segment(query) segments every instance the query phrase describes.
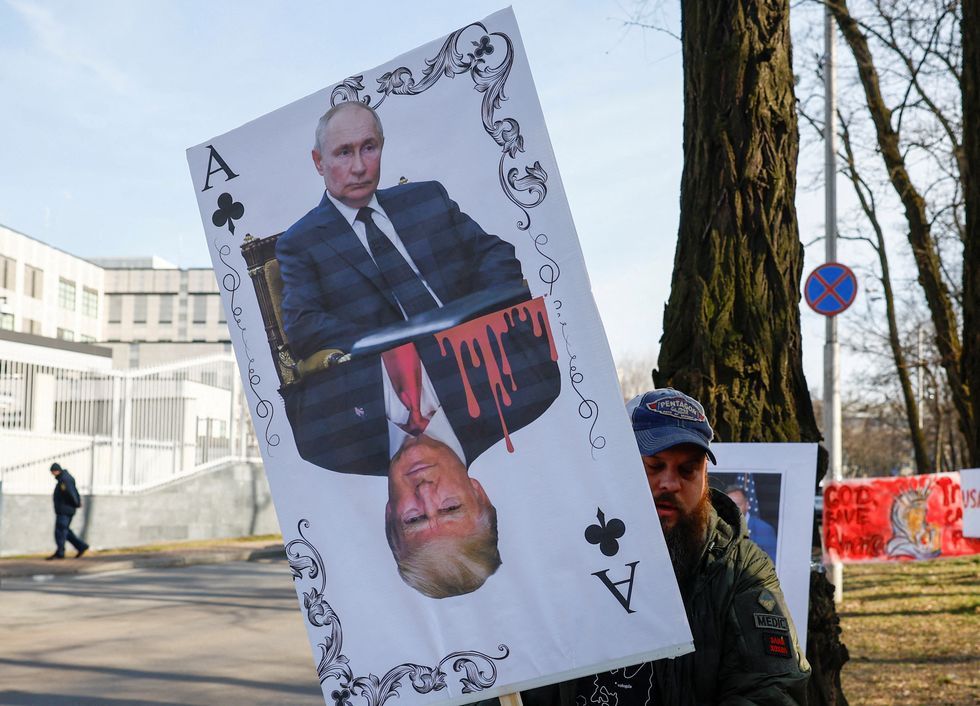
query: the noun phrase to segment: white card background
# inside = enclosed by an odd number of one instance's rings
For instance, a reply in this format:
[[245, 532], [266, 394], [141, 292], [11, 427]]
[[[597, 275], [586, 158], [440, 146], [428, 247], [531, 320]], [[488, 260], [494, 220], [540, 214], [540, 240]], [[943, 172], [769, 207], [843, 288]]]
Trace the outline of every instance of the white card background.
[[980, 538], [980, 469], [962, 469], [960, 473], [960, 485], [963, 504], [963, 537]]
[[719, 443], [711, 445], [719, 464], [709, 467], [709, 475], [716, 473], [754, 473], [758, 484], [766, 473], [781, 475], [776, 557], [775, 565], [780, 584], [794, 622], [802, 648], [805, 653], [808, 618], [809, 584], [817, 455], [817, 445], [800, 443]]
[[[418, 86], [424, 82], [425, 60], [444, 55], [445, 36], [364, 73], [356, 98], [371, 96], [386, 130], [380, 188], [394, 186], [403, 175], [412, 181], [438, 180], [482, 229], [514, 244], [533, 296], [546, 296], [562, 374], [562, 394], [541, 418], [512, 435], [516, 453], [508, 455], [502, 441], [478, 458], [469, 469], [497, 505], [502, 566], [478, 591], [437, 601], [418, 594], [399, 579], [383, 530], [386, 479], [333, 473], [299, 458], [278, 390], [278, 382], [254, 292], [239, 249], [244, 234], [263, 237], [283, 231], [318, 203], [324, 187], [309, 158], [317, 119], [330, 107], [334, 85], [188, 150], [188, 162], [285, 542], [307, 554], [320, 575], [301, 570], [297, 590], [316, 662], [320, 664], [325, 699], [351, 677], [399, 677], [398, 704], [460, 703], [691, 650], [691, 638], [646, 480], [620, 396], [614, 366], [593, 300], [582, 256], [513, 13], [505, 9], [462, 31], [451, 47], [462, 56], [488, 35], [494, 48], [487, 66], [513, 61], [504, 88], [506, 99], [490, 118], [515, 120], [525, 148], [512, 159], [486, 132], [481, 111], [484, 96], [467, 70], [448, 77], [437, 72], [431, 86], [415, 95], [377, 94], [379, 76], [405, 66]], [[545, 200], [524, 212], [508, 198], [500, 176], [513, 167], [520, 177], [539, 167], [547, 173]], [[583, 538], [599, 509], [627, 525], [617, 555], [608, 558]], [[447, 656], [466, 651], [489, 685], [478, 693], [463, 693], [462, 677]], [[593, 573], [605, 570], [612, 581], [629, 578], [628, 562], [638, 562], [629, 614]], [[211, 220], [223, 192], [245, 207], [233, 234]], [[204, 190], [212, 147], [237, 176], [217, 170]], [[446, 687], [418, 694], [412, 679], [443, 678]], [[368, 703], [382, 699], [383, 685]]]

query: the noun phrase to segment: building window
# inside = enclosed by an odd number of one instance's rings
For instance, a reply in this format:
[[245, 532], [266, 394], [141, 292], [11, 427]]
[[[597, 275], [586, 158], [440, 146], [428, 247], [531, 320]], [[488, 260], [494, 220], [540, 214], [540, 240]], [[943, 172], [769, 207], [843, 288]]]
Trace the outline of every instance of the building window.
[[194, 295], [193, 318], [193, 324], [205, 324], [207, 321], [207, 313], [208, 295]]
[[68, 341], [74, 341], [74, 334], [72, 330], [61, 328], [57, 328], [57, 338]]
[[95, 290], [87, 287], [83, 287], [82, 296], [82, 313], [86, 316], [94, 318], [98, 317], [98, 292]]
[[14, 318], [13, 314], [7, 313], [0, 313], [0, 329], [4, 330], [8, 330], [12, 331], [14, 327]]
[[59, 278], [58, 298], [59, 306], [63, 309], [70, 311], [75, 311], [76, 295], [76, 287], [74, 282], [63, 278]]
[[25, 264], [24, 277], [24, 294], [35, 299], [41, 299], [43, 292], [43, 270]]
[[133, 324], [145, 324], [147, 320], [147, 295], [140, 294], [133, 297]]
[[22, 332], [30, 334], [41, 335], [41, 326], [39, 321], [31, 319], [23, 318], [21, 327]]
[[173, 320], [173, 305], [174, 297], [171, 295], [161, 295], [159, 298], [159, 312], [158, 321], [162, 324], [170, 324]]
[[122, 313], [122, 295], [108, 295], [108, 306], [109, 310], [108, 323], [121, 323]]
[[79, 334], [79, 341], [83, 343], [92, 343], [96, 341], [95, 337], [83, 334]]
[[15, 276], [16, 262], [14, 259], [0, 255], [0, 288], [11, 290], [15, 289]]

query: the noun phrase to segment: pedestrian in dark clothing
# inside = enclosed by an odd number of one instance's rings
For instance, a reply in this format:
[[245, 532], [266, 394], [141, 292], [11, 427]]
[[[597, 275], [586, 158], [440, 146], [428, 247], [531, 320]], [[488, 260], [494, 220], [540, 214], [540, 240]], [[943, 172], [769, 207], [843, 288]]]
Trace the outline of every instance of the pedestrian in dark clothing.
[[81, 499], [76, 487], [75, 481], [71, 474], [57, 463], [52, 463], [50, 471], [56, 482], [53, 494], [54, 511], [56, 516], [54, 533], [56, 545], [56, 550], [47, 560], [64, 559], [65, 545], [66, 540], [74, 546], [77, 551], [76, 558], [82, 556], [90, 546], [74, 534], [69, 527], [75, 512], [81, 505]]

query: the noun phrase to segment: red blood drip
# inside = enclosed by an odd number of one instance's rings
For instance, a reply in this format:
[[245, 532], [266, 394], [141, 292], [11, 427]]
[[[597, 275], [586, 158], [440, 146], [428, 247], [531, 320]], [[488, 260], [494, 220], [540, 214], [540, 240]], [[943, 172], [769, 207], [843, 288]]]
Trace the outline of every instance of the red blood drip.
[[[468, 412], [473, 419], [480, 415], [480, 407], [469, 381], [464, 364], [463, 348], [469, 349], [471, 366], [479, 369], [482, 359], [486, 364], [486, 373], [494, 398], [496, 409], [508, 452], [513, 453], [514, 449], [501, 407], [508, 407], [513, 403], [508, 390], [516, 391], [518, 386], [502, 343], [503, 335], [515, 327], [513, 312], [517, 311], [518, 321], [531, 320], [533, 336], [540, 337], [546, 334], [549, 344], [551, 361], [558, 361], [557, 350], [548, 319], [543, 296], [502, 311], [494, 312], [436, 334], [442, 356], [448, 356], [447, 347], [453, 350], [466, 396]], [[492, 351], [489, 332], [493, 333], [501, 358], [499, 365]], [[509, 384], [505, 385], [505, 377]]]

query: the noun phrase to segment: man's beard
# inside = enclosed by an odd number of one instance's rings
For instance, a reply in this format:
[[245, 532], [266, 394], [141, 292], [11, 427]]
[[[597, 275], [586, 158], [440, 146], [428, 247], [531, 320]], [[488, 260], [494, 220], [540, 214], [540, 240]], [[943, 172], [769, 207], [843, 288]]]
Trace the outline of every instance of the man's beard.
[[[692, 574], [700, 558], [706, 538], [706, 533], [711, 507], [708, 491], [705, 487], [705, 492], [693, 510], [680, 516], [671, 529], [663, 529], [668, 550], [678, 582], [683, 585]], [[671, 494], [666, 494], [659, 499], [669, 502], [677, 507], [676, 498]]]

